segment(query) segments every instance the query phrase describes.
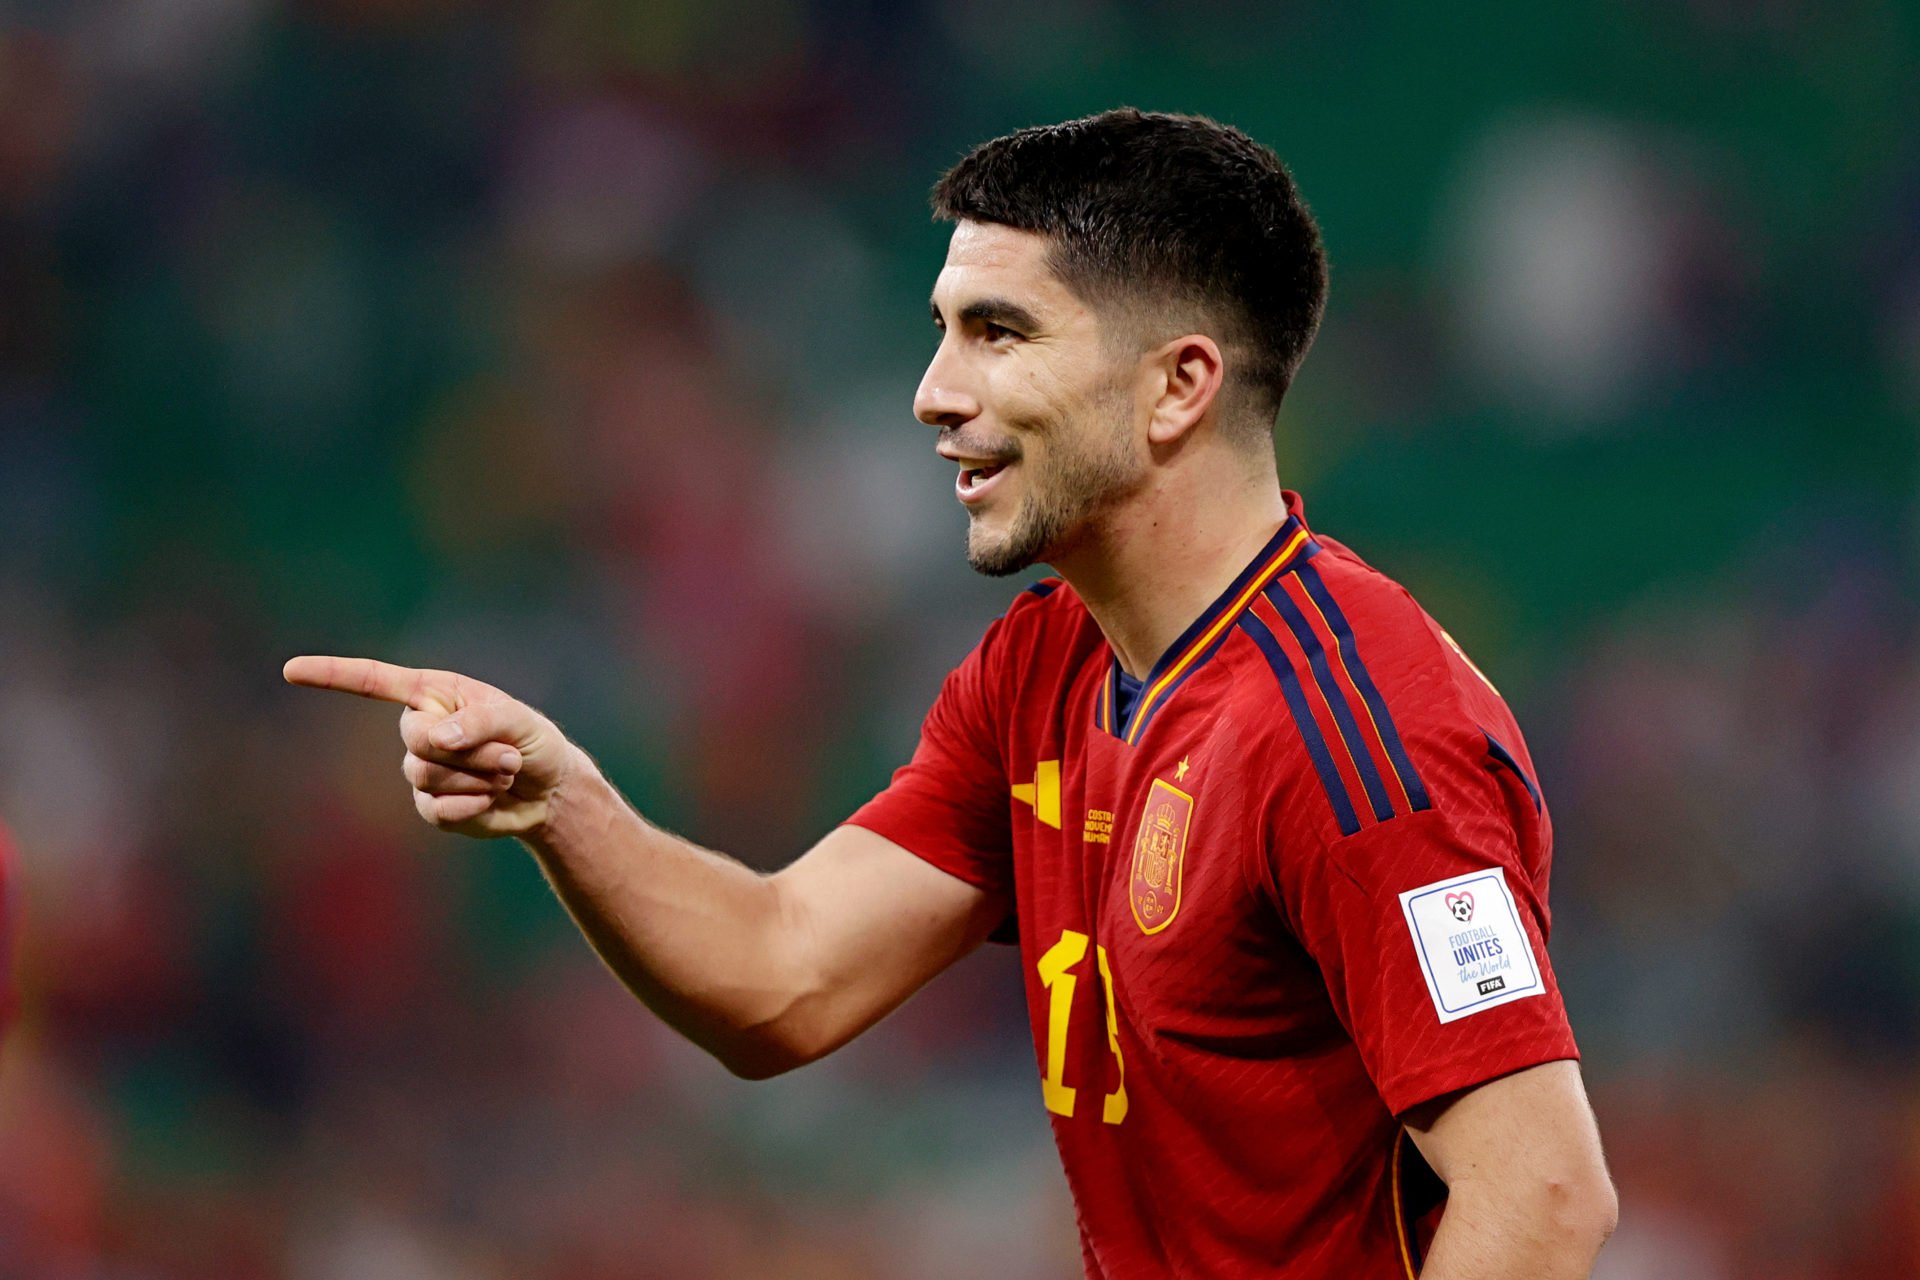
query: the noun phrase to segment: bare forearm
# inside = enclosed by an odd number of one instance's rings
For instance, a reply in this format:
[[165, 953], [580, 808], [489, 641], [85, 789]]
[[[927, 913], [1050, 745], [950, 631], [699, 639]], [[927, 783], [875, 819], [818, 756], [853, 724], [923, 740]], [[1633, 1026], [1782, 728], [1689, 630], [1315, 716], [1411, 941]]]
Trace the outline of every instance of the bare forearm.
[[1614, 1204], [1611, 1186], [1544, 1181], [1529, 1185], [1510, 1183], [1485, 1187], [1459, 1182], [1452, 1189], [1422, 1274], [1422, 1280], [1586, 1280], [1614, 1223]]
[[403, 774], [412, 786], [415, 811], [439, 830], [484, 838], [516, 836], [529, 846], [558, 895], [594, 948], [628, 987], [663, 1019], [740, 1074], [759, 1078], [810, 1061], [855, 1037], [983, 939], [1007, 913], [1006, 901], [928, 863], [878, 834], [843, 824], [777, 875], [768, 877], [646, 823], [549, 719], [494, 687], [453, 672], [401, 667], [367, 658], [303, 655], [290, 660], [282, 671], [288, 682], [402, 705]]
[[743, 865], [648, 824], [582, 754], [541, 828], [522, 837], [584, 936], [624, 984], [662, 1019], [742, 1075], [766, 1075], [788, 1067], [771, 1032], [794, 1000], [793, 966], [786, 953], [780, 896], [772, 881]]

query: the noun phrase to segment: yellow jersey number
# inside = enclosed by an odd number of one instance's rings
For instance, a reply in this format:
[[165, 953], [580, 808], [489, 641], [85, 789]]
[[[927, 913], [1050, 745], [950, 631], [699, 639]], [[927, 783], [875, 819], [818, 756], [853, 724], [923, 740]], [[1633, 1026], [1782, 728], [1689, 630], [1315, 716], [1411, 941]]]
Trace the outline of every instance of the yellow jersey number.
[[[1077, 1090], [1063, 1081], [1070, 1023], [1079, 976], [1071, 971], [1084, 961], [1091, 941], [1086, 933], [1063, 929], [1060, 939], [1041, 956], [1036, 965], [1042, 984], [1049, 992], [1046, 1069], [1041, 1081], [1043, 1100], [1049, 1112], [1069, 1118], [1074, 1114]], [[1105, 947], [1094, 945], [1105, 1001], [1106, 1024], [1109, 1046], [1115, 1058], [1118, 1078], [1116, 1090], [1104, 1097], [1102, 1121], [1116, 1125], [1124, 1119], [1128, 1106], [1124, 1080], [1125, 1070], [1117, 1035], [1117, 1020], [1112, 978]]]

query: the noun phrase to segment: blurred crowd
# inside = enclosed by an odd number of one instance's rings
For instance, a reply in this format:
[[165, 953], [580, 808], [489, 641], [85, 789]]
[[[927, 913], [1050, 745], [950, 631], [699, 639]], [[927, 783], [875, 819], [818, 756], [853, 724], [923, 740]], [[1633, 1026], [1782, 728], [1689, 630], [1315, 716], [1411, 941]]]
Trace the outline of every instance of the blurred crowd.
[[1323, 220], [1335, 269], [1330, 318], [1277, 429], [1284, 480], [1307, 494], [1309, 519], [1409, 584], [1509, 695], [1530, 735], [1558, 832], [1554, 950], [1624, 1204], [1603, 1280], [1869, 1280], [1920, 1275], [1920, 133], [1920, 8], [1910, 4], [1485, 7], [944, 3], [388, 0], [30, 0], [0, 5], [0, 816], [15, 845], [17, 1014], [0, 1051], [0, 1276], [53, 1280], [870, 1277], [1050, 1279], [1077, 1274], [1072, 1218], [1040, 1108], [1014, 956], [988, 947], [842, 1054], [780, 1081], [744, 1085], [658, 1026], [593, 959], [521, 851], [442, 838], [414, 818], [387, 709], [285, 689], [278, 667], [293, 652], [356, 652], [470, 672], [547, 709], [661, 822], [765, 868], [787, 861], [886, 780], [935, 688], [1013, 589], [967, 575], [949, 477], [908, 405], [932, 339], [921, 301], [944, 251], [924, 191], [968, 145], [1008, 129], [1127, 103], [1219, 115], [1279, 149]]

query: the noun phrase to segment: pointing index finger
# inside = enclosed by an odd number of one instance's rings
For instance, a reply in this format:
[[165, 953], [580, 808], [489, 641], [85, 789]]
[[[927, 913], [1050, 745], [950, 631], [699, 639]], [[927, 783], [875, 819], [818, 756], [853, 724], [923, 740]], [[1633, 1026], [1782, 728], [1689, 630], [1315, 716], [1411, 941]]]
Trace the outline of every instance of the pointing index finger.
[[291, 684], [313, 688], [341, 691], [376, 700], [405, 705], [417, 710], [451, 711], [457, 707], [452, 690], [438, 687], [431, 677], [436, 674], [368, 658], [325, 656], [299, 656], [288, 660], [283, 669], [283, 677]]

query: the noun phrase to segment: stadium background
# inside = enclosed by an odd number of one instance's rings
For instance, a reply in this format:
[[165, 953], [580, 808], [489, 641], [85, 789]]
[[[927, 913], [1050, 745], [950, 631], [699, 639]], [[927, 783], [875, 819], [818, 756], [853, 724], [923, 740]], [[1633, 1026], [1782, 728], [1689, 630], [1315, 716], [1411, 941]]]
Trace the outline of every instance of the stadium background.
[[1809, 1280], [1920, 1275], [1920, 484], [1920, 10], [1866, 0], [1532, 5], [861, 4], [795, 0], [581, 0], [535, 7], [446, 0], [12, 0], [0, 12], [0, 807], [19, 847], [21, 1013], [0, 1057], [0, 1275], [35, 1277], [1064, 1277], [1075, 1273], [1071, 1221], [1041, 1114], [1010, 954], [973, 959], [839, 1057], [768, 1085], [740, 1084], [653, 1023], [596, 964], [517, 847], [441, 838], [411, 813], [389, 711], [283, 688], [278, 667], [294, 651], [364, 652], [480, 674], [555, 714], [651, 815], [705, 842], [775, 866], [884, 782], [942, 675], [1008, 595], [961, 564], [961, 514], [908, 400], [933, 341], [922, 302], [945, 243], [923, 203], [936, 172], [988, 135], [1123, 103], [1215, 113], [1279, 149], [1323, 221], [1335, 269], [1331, 316], [1281, 421], [1282, 472], [1320, 526], [1408, 583], [1506, 691], [1529, 730], [1559, 831], [1554, 946], [1624, 1203], [1605, 1280]]

